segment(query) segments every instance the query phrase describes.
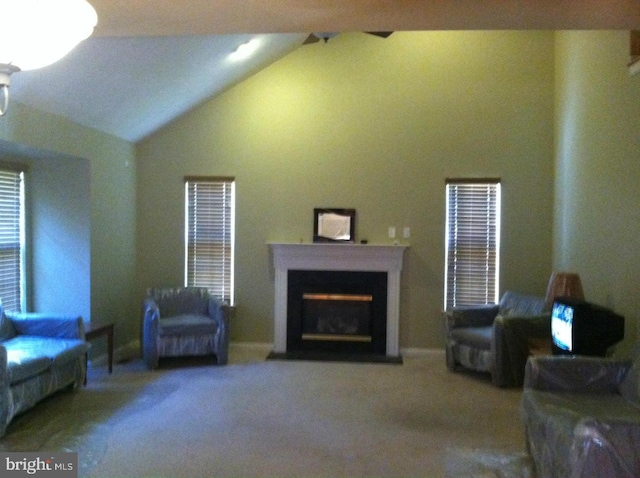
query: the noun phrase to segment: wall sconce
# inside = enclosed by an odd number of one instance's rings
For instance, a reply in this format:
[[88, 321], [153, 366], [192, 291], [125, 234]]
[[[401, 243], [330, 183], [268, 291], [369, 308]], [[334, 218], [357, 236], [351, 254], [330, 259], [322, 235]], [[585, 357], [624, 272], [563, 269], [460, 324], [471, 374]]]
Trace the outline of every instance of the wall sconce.
[[79, 43], [91, 35], [97, 22], [96, 10], [85, 0], [9, 0], [2, 2], [2, 27], [0, 31], [0, 116], [5, 114], [8, 105], [10, 77], [15, 72], [40, 68], [56, 62], [67, 54]]

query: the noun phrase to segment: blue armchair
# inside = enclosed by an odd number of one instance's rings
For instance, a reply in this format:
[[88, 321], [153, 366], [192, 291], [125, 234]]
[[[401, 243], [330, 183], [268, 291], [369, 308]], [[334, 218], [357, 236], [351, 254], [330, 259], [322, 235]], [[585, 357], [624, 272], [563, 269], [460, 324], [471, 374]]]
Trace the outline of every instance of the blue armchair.
[[143, 302], [142, 318], [143, 322], [143, 359], [150, 369], [158, 368], [160, 357], [193, 356], [215, 354], [219, 366], [227, 363], [229, 338], [228, 329], [228, 315], [229, 307], [223, 302], [210, 295], [207, 288], [185, 287], [183, 288], [152, 288], [147, 291], [147, 296]]
[[494, 384], [501, 387], [511, 387], [522, 386], [526, 362], [529, 355], [532, 339], [550, 339], [550, 313], [544, 311], [544, 298], [506, 291], [498, 304], [483, 305], [453, 309], [445, 312], [446, 341], [445, 345], [447, 366], [452, 372], [460, 366], [468, 369], [481, 372], [490, 372]]

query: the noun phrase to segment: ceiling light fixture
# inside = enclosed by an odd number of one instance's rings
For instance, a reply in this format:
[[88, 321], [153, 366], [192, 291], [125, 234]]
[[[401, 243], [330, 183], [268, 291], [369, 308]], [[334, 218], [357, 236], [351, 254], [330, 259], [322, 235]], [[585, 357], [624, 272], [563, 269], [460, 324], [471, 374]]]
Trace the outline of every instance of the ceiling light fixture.
[[8, 105], [10, 77], [15, 72], [40, 68], [56, 62], [67, 54], [79, 43], [91, 35], [97, 22], [96, 10], [85, 0], [2, 0], [2, 27], [0, 31], [0, 116], [5, 114]]
[[257, 50], [261, 43], [259, 39], [255, 38], [247, 42], [240, 44], [234, 52], [229, 55], [229, 58], [234, 61], [238, 61], [246, 59], [250, 57]]

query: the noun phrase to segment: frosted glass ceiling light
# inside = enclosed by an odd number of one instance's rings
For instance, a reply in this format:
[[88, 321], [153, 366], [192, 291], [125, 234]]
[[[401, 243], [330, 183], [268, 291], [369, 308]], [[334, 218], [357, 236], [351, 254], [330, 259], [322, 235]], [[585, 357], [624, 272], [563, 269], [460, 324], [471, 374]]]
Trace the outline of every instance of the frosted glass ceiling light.
[[72, 50], [76, 45], [91, 35], [97, 22], [96, 10], [85, 0], [0, 0], [0, 16], [2, 23], [0, 30], [0, 115], [5, 114], [8, 103], [8, 90], [11, 74], [18, 71], [42, 68], [59, 60]]

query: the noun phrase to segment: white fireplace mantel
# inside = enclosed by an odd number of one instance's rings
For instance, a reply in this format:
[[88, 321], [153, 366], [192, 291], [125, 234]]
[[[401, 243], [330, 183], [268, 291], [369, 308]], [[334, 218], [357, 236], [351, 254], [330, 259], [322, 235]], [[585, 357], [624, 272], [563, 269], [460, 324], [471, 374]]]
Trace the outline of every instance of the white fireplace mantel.
[[371, 245], [323, 243], [270, 243], [275, 272], [274, 343], [274, 352], [283, 353], [287, 351], [287, 302], [288, 270], [366, 271], [387, 273], [387, 311], [386, 356], [399, 357], [399, 320], [400, 298], [400, 280], [404, 253], [408, 246], [398, 245]]

